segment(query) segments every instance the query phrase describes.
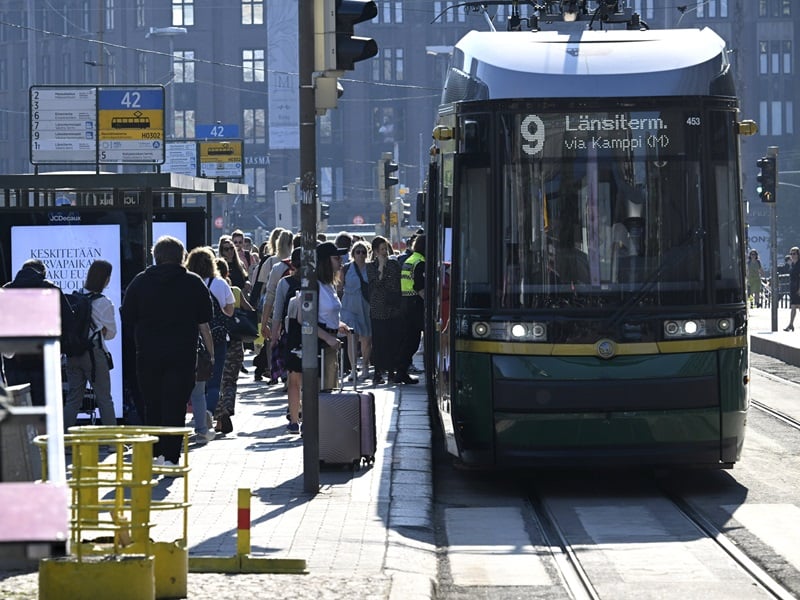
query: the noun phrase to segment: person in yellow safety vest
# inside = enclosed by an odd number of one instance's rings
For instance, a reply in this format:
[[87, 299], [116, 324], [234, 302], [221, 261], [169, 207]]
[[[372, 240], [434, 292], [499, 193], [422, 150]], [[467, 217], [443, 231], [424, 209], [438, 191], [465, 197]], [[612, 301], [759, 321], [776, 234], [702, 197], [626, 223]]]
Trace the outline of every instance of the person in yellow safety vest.
[[401, 290], [402, 331], [398, 362], [399, 368], [395, 376], [395, 383], [402, 384], [418, 384], [418, 379], [410, 376], [407, 371], [412, 364], [414, 355], [419, 347], [424, 322], [424, 286], [425, 282], [424, 267], [425, 235], [419, 235], [414, 239], [413, 252], [402, 265], [400, 282]]

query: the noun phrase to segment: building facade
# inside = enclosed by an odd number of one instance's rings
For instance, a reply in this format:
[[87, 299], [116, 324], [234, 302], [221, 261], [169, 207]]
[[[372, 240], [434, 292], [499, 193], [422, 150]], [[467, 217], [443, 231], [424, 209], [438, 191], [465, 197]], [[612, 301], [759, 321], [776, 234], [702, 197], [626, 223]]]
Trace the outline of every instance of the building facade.
[[[36, 0], [0, 0], [0, 141], [0, 173], [31, 173], [28, 86], [57, 84], [165, 85], [168, 139], [192, 139], [213, 125], [228, 126], [244, 141], [244, 180], [251, 188], [249, 196], [215, 204], [213, 217], [224, 217], [224, 228], [269, 229], [275, 224], [274, 192], [299, 177], [297, 30], [298, 11], [314, 4], [308, 0], [240, 0], [225, 3], [202, 0], [61, 0], [53, 3]], [[377, 164], [384, 152], [391, 152], [399, 166], [400, 191], [410, 200], [423, 185], [431, 131], [451, 48], [467, 30], [488, 28], [484, 16], [451, 0], [376, 0], [379, 15], [370, 22], [357, 25], [357, 34], [374, 38], [380, 47], [377, 57], [358, 63], [339, 80], [345, 90], [336, 107], [317, 119], [317, 157], [320, 200], [330, 203], [330, 223], [378, 222], [383, 210], [377, 179]], [[629, 0], [627, 4], [651, 27], [711, 27], [728, 41], [742, 103], [742, 117], [758, 121], [760, 134], [744, 140], [743, 184], [750, 202], [748, 219], [753, 230], [767, 226], [770, 208], [759, 204], [755, 190], [756, 160], [771, 146], [779, 146], [779, 214], [781, 245], [795, 245], [800, 237], [800, 212], [790, 208], [800, 185], [800, 157], [793, 132], [797, 83], [794, 73], [800, 9], [790, 0], [692, 0], [676, 7], [660, 0]], [[511, 8], [491, 5], [489, 11], [497, 28], [504, 28]], [[522, 17], [528, 16], [529, 6], [520, 6]]]

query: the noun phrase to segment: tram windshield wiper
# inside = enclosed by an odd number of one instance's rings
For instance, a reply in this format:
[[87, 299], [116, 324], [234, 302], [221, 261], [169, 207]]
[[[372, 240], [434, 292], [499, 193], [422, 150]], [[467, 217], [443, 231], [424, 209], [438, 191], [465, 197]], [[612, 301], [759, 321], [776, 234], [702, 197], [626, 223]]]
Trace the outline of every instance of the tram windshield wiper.
[[660, 262], [656, 269], [644, 280], [639, 290], [624, 302], [614, 314], [611, 318], [609, 322], [612, 327], [617, 325], [630, 311], [654, 286], [659, 281], [662, 274], [666, 270], [685, 258], [695, 245], [695, 243], [701, 241], [706, 235], [706, 231], [701, 226], [691, 231], [685, 240], [678, 245], [667, 259]]

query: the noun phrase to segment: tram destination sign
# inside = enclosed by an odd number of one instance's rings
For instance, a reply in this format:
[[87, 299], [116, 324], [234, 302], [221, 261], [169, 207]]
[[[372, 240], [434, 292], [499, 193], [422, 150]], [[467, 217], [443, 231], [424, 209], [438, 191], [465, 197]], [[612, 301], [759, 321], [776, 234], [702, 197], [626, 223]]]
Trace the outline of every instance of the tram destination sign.
[[160, 86], [31, 86], [29, 90], [30, 138], [30, 160], [32, 164], [162, 164], [165, 158], [164, 141], [164, 88]]
[[97, 156], [97, 139], [96, 88], [84, 86], [73, 87], [65, 86], [34, 86], [29, 89], [30, 141], [30, 163], [35, 164], [88, 164], [95, 163]]
[[165, 159], [164, 136], [164, 88], [160, 86], [126, 87], [98, 88], [98, 136], [99, 146], [98, 163], [103, 164], [162, 164]]

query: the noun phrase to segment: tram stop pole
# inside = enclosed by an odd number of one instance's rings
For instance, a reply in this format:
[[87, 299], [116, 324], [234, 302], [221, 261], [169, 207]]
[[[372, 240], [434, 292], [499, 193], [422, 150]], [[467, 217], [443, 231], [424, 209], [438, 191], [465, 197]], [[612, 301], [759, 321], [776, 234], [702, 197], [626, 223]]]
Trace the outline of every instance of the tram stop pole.
[[[300, 43], [298, 55], [299, 65], [299, 102], [301, 197], [300, 213], [302, 246], [301, 274], [302, 355], [303, 456], [304, 491], [315, 495], [319, 490], [320, 473], [319, 460], [319, 367], [314, 350], [317, 346], [318, 299], [316, 270], [317, 201], [316, 168], [316, 112], [313, 74], [314, 66], [314, 43]], [[300, 0], [298, 4], [298, 40], [314, 40], [314, 0]]]

